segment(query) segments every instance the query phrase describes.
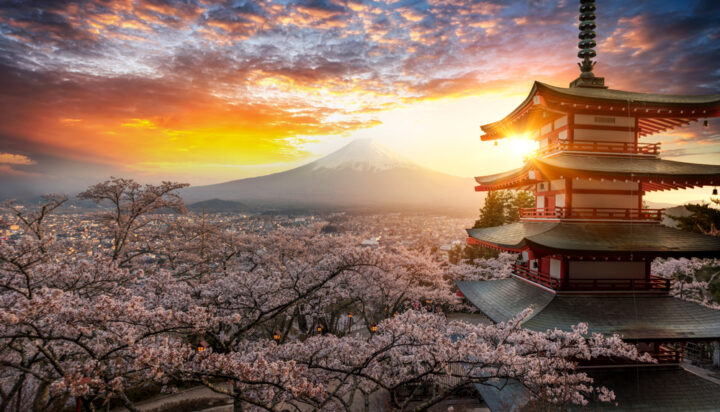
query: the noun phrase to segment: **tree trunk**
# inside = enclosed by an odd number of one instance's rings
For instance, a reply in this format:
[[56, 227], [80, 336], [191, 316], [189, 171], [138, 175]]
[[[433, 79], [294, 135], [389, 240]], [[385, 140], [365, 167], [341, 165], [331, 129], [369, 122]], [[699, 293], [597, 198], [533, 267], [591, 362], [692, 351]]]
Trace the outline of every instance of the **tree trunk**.
[[46, 407], [49, 400], [49, 384], [45, 382], [41, 382], [38, 387], [35, 398], [32, 405], [32, 410], [36, 412], [42, 412], [46, 410]]

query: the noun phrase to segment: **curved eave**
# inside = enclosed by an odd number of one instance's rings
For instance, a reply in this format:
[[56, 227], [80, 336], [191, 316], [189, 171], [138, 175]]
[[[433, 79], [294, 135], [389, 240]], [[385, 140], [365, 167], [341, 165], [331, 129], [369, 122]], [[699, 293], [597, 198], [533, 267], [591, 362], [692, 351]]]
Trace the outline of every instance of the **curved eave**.
[[487, 246], [510, 251], [518, 251], [522, 249], [526, 246], [526, 239], [532, 236], [550, 230], [558, 224], [551, 222], [518, 222], [499, 226], [484, 228], [476, 228], [466, 229], [469, 238]]
[[515, 278], [507, 278], [498, 280], [457, 282], [458, 288], [467, 299], [494, 322], [506, 322], [518, 315], [527, 307], [532, 306], [534, 310], [530, 317], [523, 321], [523, 327], [540, 332], [555, 329], [570, 331], [574, 325], [583, 322], [587, 324], [590, 333], [599, 333], [607, 336], [618, 333], [626, 340], [664, 341], [711, 340], [720, 338], [720, 311], [665, 295], [606, 296], [590, 295], [566, 295], [554, 294]]
[[514, 119], [525, 112], [532, 104], [533, 98], [537, 92], [538, 85], [542, 83], [535, 81], [528, 96], [526, 98], [520, 105], [509, 114], [501, 120], [483, 125], [480, 126], [485, 135], [481, 136], [481, 140], [484, 141], [496, 140], [505, 137], [505, 134], [502, 134], [501, 131], [507, 131], [511, 126]]
[[[480, 126], [486, 134], [480, 137], [484, 141], [497, 140], [520, 131], [515, 122], [521, 117], [533, 111], [554, 113], [558, 110], [567, 112], [569, 105], [581, 104], [580, 109], [601, 110], [601, 107], [592, 107], [597, 104], [601, 106], [618, 105], [625, 109], [624, 113], [641, 118], [641, 135], [647, 135], [671, 129], [695, 121], [700, 118], [720, 117], [720, 95], [667, 95], [630, 92], [611, 89], [577, 87], [573, 88], [562, 88], [535, 81], [526, 99], [515, 109], [501, 120]], [[533, 97], [540, 96], [539, 104], [534, 106]], [[657, 117], [658, 121], [650, 120]]]
[[532, 159], [533, 166], [546, 178], [553, 179], [561, 177], [570, 178], [576, 178], [623, 179], [641, 182], [643, 191], [669, 190], [720, 184], [720, 165], [713, 165], [679, 162], [655, 158], [640, 158], [625, 156], [609, 156], [570, 154], [562, 154], [551, 157]]
[[640, 105], [645, 106], [675, 108], [686, 107], [692, 110], [703, 109], [708, 110], [714, 107], [715, 111], [712, 117], [718, 116], [717, 110], [720, 109], [720, 94], [708, 95], [674, 95], [641, 93], [610, 89], [574, 87], [566, 88], [554, 86], [537, 81], [533, 88], [544, 95], [559, 97], [571, 100], [576, 99], [585, 101], [590, 100], [610, 104], [631, 104], [631, 108]]
[[585, 223], [531, 222], [525, 221], [495, 227], [467, 229], [468, 236], [479, 244], [504, 250], [517, 251], [528, 247], [541, 252], [576, 256], [597, 255], [625, 255], [632, 254], [652, 257], [659, 256], [720, 257], [720, 238], [680, 230], [657, 224], [631, 223], [609, 223], [605, 222]]
[[[632, 180], [642, 184], [642, 190], [646, 192], [679, 189], [711, 185], [720, 185], [720, 165], [712, 165], [680, 162], [661, 159], [624, 156], [611, 156], [562, 153], [551, 157], [530, 159], [523, 167], [506, 172], [490, 175], [474, 177], [477, 184], [475, 191], [483, 191], [518, 188], [529, 185], [544, 179], [571, 178], [586, 178]], [[534, 171], [535, 176], [531, 178], [530, 171]]]
[[502, 189], [506, 189], [529, 184], [535, 180], [530, 178], [529, 172], [532, 169], [532, 165], [529, 161], [523, 167], [506, 172], [483, 176], [475, 177], [475, 181], [479, 184], [475, 188], [476, 191], [484, 191]]

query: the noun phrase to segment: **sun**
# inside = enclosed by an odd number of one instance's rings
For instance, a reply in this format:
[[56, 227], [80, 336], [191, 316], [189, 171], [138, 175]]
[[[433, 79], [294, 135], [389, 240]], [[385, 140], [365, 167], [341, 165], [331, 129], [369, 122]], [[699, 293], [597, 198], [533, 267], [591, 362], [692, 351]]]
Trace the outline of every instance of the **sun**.
[[512, 152], [517, 154], [523, 157], [527, 157], [531, 155], [538, 150], [539, 146], [538, 142], [526, 136], [513, 136], [509, 138], [508, 137], [507, 142], [509, 147]]

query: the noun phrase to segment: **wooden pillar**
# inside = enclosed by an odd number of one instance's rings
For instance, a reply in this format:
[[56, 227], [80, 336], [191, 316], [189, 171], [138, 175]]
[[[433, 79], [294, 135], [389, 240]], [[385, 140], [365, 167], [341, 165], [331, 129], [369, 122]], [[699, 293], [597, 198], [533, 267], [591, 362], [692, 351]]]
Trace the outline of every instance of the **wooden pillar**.
[[636, 116], [634, 119], [634, 140], [635, 148], [637, 148], [639, 143], [639, 117]]
[[573, 176], [565, 177], [564, 176], [565, 184], [565, 211], [566, 216], [569, 216], [571, 214], [572, 206], [572, 197]]

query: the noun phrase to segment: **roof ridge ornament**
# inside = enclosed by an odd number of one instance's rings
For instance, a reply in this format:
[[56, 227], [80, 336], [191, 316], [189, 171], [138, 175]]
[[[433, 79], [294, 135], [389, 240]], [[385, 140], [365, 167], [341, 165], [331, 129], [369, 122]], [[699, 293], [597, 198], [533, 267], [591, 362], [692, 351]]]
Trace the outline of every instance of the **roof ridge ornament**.
[[580, 40], [578, 44], [579, 49], [578, 56], [582, 61], [579, 65], [581, 72], [581, 76], [570, 83], [570, 87], [581, 87], [608, 88], [604, 84], [604, 78], [595, 76], [592, 71], [597, 61], [590, 60], [597, 56], [594, 49], [597, 45], [595, 40], [596, 35], [595, 31], [596, 27], [595, 21], [596, 17], [594, 12], [596, 11], [595, 0], [580, 0], [579, 28], [580, 32], [578, 36]]

